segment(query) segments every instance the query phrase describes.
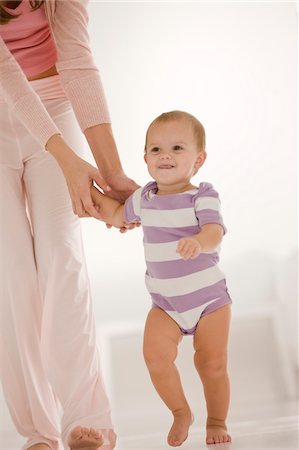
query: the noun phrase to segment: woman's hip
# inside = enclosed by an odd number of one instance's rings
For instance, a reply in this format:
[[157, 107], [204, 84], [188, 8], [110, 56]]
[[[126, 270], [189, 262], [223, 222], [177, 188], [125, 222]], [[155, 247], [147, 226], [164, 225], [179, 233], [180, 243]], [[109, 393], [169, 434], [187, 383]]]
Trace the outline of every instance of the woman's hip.
[[[80, 156], [84, 156], [84, 150], [86, 147], [86, 142], [78, 124], [71, 105], [64, 92], [60, 83], [59, 75], [36, 80], [30, 82], [31, 87], [40, 98], [51, 119], [52, 119], [60, 131], [62, 136], [69, 146]], [[47, 152], [12, 112], [1, 96], [0, 98], [0, 121], [1, 125], [0, 142], [0, 164], [7, 165], [12, 168], [19, 169], [32, 157], [40, 156], [41, 153]]]

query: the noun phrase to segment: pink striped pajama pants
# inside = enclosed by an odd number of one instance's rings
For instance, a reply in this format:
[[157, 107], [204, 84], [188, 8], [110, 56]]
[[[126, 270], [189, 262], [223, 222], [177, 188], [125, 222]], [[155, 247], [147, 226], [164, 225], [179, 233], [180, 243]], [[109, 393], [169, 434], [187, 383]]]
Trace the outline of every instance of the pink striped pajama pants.
[[[13, 422], [19, 433], [28, 439], [23, 449], [42, 442], [47, 443], [55, 450], [61, 448], [61, 437], [65, 449], [69, 432], [77, 425], [102, 429], [106, 437], [104, 449], [113, 449], [115, 439], [110, 414], [110, 409], [99, 365], [99, 358], [96, 346], [95, 325], [81, 236], [79, 220], [73, 213], [65, 179], [55, 159], [44, 150], [10, 111], [4, 100], [0, 98], [0, 295], [0, 321], [1, 377], [4, 393]], [[59, 75], [31, 82], [31, 86], [36, 91], [70, 147], [80, 154], [85, 143], [69, 103], [60, 87]], [[63, 412], [60, 425], [60, 404]]]

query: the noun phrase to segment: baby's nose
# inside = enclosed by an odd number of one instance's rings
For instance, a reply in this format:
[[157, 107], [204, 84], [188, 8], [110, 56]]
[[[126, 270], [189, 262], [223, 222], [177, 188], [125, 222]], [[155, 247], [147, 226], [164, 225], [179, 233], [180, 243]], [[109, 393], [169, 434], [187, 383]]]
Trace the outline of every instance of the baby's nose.
[[170, 159], [171, 157], [169, 153], [165, 152], [161, 152], [160, 157], [162, 159]]

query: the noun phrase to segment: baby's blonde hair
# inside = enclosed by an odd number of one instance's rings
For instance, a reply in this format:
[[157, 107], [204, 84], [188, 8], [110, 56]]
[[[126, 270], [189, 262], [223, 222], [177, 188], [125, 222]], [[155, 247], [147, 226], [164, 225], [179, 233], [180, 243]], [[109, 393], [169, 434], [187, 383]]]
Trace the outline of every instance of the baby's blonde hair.
[[184, 120], [191, 124], [197, 143], [199, 152], [204, 151], [206, 144], [205, 134], [205, 130], [203, 126], [197, 118], [189, 113], [183, 111], [177, 110], [172, 111], [163, 113], [153, 120], [149, 126], [146, 133], [145, 150], [146, 152], [147, 141], [148, 137], [148, 133], [151, 126], [157, 123], [178, 120]]

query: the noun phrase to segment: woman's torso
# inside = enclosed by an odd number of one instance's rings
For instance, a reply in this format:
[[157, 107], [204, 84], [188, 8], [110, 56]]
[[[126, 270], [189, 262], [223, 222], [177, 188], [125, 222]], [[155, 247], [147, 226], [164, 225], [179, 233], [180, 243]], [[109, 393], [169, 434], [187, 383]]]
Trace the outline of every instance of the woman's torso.
[[11, 14], [18, 15], [17, 18], [10, 20], [8, 24], [1, 25], [0, 29], [0, 33], [5, 43], [21, 67], [28, 80], [34, 80], [52, 76], [57, 74], [56, 65], [57, 56], [55, 42], [52, 35], [46, 13], [44, 4], [34, 12], [28, 0], [21, 1], [5, 1], [0, 4]]

